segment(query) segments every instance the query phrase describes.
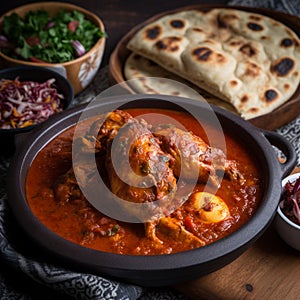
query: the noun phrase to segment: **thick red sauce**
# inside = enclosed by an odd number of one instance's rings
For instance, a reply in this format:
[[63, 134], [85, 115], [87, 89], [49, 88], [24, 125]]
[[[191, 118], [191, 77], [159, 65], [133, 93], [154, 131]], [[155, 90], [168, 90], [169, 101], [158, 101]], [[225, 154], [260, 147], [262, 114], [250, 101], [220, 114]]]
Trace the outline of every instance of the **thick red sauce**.
[[[45, 226], [64, 238], [87, 247], [103, 251], [125, 254], [144, 255], [149, 255], [171, 253], [183, 251], [193, 248], [193, 246], [177, 240], [165, 234], [158, 232], [158, 236], [163, 242], [162, 246], [158, 246], [146, 237], [143, 224], [131, 224], [113, 220], [95, 209], [85, 200], [80, 200], [64, 203], [59, 202], [54, 196], [52, 185], [58, 177], [66, 172], [71, 166], [71, 151], [74, 126], [61, 134], [43, 148], [35, 158], [29, 170], [26, 183], [27, 200], [32, 211]], [[226, 203], [230, 211], [231, 218], [217, 223], [202, 223], [191, 211], [188, 200], [176, 215], [183, 221], [185, 228], [209, 244], [231, 233], [247, 222], [255, 212], [262, 196], [261, 181], [261, 176], [253, 154], [248, 152], [246, 147], [242, 146], [232, 134], [225, 133], [227, 158], [237, 160], [240, 171], [246, 179], [246, 185], [242, 187], [231, 181], [223, 179], [217, 193]], [[187, 114], [165, 110], [149, 109], [132, 109], [127, 111], [134, 116], [149, 113], [162, 113], [176, 119], [180, 123], [206, 141], [206, 136], [199, 124]], [[213, 134], [217, 140], [218, 132], [211, 129], [210, 134], [210, 141]], [[203, 184], [197, 184], [195, 191], [203, 191]], [[87, 121], [86, 129], [90, 128]]]

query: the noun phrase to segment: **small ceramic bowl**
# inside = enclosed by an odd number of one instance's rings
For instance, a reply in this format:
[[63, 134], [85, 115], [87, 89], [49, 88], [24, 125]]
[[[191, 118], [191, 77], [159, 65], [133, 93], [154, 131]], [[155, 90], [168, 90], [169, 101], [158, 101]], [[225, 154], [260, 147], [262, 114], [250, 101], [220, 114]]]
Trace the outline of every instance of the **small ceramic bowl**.
[[[18, 65], [39, 66], [50, 68], [58, 72], [69, 80], [73, 88], [75, 94], [77, 94], [87, 87], [91, 83], [100, 67], [105, 47], [105, 37], [101, 37], [90, 50], [80, 57], [70, 61], [62, 63], [49, 63], [31, 62], [12, 58], [0, 52], [0, 57], [6, 67]], [[0, 19], [0, 33], [4, 17], [16, 13], [22, 18], [30, 11], [43, 10], [47, 11], [50, 16], [55, 16], [60, 10], [71, 11], [77, 11], [83, 13], [86, 17], [100, 28], [102, 32], [105, 32], [104, 26], [101, 20], [98, 16], [83, 8], [72, 4], [61, 2], [37, 2], [18, 7], [5, 13]]]
[[[42, 83], [50, 79], [55, 79], [54, 86], [56, 88], [58, 93], [63, 95], [62, 104], [63, 111], [64, 110], [68, 109], [72, 104], [74, 100], [74, 94], [73, 89], [69, 81], [64, 77], [58, 73], [52, 70], [43, 67], [25, 66], [14, 67], [0, 70], [0, 79], [4, 79], [15, 80], [17, 77], [20, 82], [30, 81]], [[0, 127], [0, 153], [4, 153], [9, 154], [13, 153], [15, 149], [15, 142], [14, 144], [15, 135], [22, 133], [28, 132], [46, 122], [47, 120], [40, 123], [33, 125], [27, 126], [22, 128], [2, 129]], [[53, 115], [49, 117], [50, 119]]]
[[[277, 210], [277, 214], [275, 220], [275, 227], [280, 237], [289, 245], [293, 248], [300, 251], [300, 226], [291, 221], [290, 219], [286, 217], [279, 206], [278, 206]], [[283, 189], [285, 185], [288, 181], [293, 182], [298, 178], [300, 177], [300, 173], [294, 173], [283, 179], [282, 184]]]

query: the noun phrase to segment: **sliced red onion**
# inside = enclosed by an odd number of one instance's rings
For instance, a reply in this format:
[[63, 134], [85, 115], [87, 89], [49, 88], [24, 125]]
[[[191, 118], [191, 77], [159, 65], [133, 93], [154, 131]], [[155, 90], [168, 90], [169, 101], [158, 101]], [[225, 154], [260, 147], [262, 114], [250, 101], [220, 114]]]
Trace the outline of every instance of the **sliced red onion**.
[[77, 57], [79, 57], [85, 54], [85, 49], [83, 45], [77, 40], [73, 41], [72, 40], [72, 45], [75, 51]]
[[299, 225], [300, 225], [300, 176], [295, 182], [291, 183], [292, 182], [287, 182], [284, 188], [283, 196], [280, 205], [280, 207], [283, 213], [292, 221]]
[[299, 205], [297, 201], [297, 195], [293, 194], [295, 195], [292, 195], [291, 200], [293, 203], [293, 212], [294, 216], [296, 219], [299, 225], [300, 223], [300, 210]]
[[293, 189], [293, 193], [296, 194], [300, 189], [300, 178], [299, 178], [295, 181]]
[[0, 35], [0, 47], [7, 48], [12, 48], [13, 46], [4, 35]]
[[8, 40], [4, 35], [0, 35], [0, 42], [8, 42]]
[[2, 114], [4, 119], [9, 118], [11, 115], [13, 111], [13, 105], [9, 103], [5, 103], [3, 106]]
[[54, 21], [50, 21], [45, 27], [45, 29], [49, 29], [54, 27], [55, 26], [55, 22]]
[[61, 99], [63, 99], [63, 95], [59, 94], [54, 86], [55, 79], [50, 79], [43, 83], [34, 82], [30, 81], [26, 82], [20, 82], [17, 77], [16, 80], [0, 79], [0, 129], [20, 128], [38, 123], [47, 119], [52, 115], [63, 110]]

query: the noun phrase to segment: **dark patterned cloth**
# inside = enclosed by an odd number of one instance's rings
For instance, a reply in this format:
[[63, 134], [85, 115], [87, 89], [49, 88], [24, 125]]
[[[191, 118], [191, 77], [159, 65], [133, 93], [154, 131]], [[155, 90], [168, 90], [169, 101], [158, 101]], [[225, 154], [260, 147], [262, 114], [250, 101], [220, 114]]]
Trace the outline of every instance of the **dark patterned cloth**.
[[228, 4], [233, 5], [240, 5], [245, 6], [256, 7], [271, 8], [280, 11], [289, 13], [295, 15], [299, 16], [300, 14], [300, 5], [299, 0], [232, 0], [228, 2]]
[[[9, 165], [9, 158], [0, 155], [0, 299], [14, 300], [49, 299], [84, 299], [89, 300], [104, 299], [139, 300], [162, 299], [160, 300], [186, 299], [184, 296], [171, 289], [146, 289], [142, 287], [123, 283], [90, 274], [81, 273], [77, 273], [52, 263], [47, 262], [41, 258], [40, 254], [35, 252], [34, 245], [22, 245], [22, 237], [12, 221], [13, 219], [7, 206], [7, 198], [5, 186], [6, 175]], [[297, 15], [300, 14], [297, 0], [293, 1], [264, 0], [260, 1], [240, 0], [233, 0], [228, 3], [235, 5], [244, 5], [266, 7], [271, 7]], [[88, 102], [94, 97], [109, 86], [107, 78], [107, 68], [103, 68], [99, 73], [91, 85], [76, 98], [77, 103]], [[292, 143], [300, 158], [300, 117], [276, 131], [285, 137]], [[298, 165], [300, 165], [300, 160], [298, 157]]]

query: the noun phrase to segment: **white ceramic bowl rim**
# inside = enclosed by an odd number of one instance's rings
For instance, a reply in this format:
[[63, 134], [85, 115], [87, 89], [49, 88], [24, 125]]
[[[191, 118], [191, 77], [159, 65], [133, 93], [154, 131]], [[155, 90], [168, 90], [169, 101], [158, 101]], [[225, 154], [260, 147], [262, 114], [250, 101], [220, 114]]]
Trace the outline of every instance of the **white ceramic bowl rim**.
[[[280, 207], [281, 206], [278, 206], [277, 211], [278, 213], [285, 222], [296, 229], [300, 230], [300, 225], [298, 225], [293, 222], [287, 217], [285, 215], [282, 211]], [[299, 173], [295, 173], [288, 176], [282, 180], [282, 187], [284, 188], [285, 185], [288, 181], [292, 183], [293, 182], [298, 178], [300, 177], [300, 171]]]

